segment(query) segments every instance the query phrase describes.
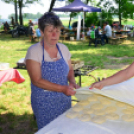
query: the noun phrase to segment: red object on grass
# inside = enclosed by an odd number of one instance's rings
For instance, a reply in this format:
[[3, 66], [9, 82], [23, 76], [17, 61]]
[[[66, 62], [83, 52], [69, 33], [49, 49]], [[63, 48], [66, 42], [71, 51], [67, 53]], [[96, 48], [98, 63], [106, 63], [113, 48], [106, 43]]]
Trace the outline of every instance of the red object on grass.
[[6, 70], [0, 71], [0, 87], [2, 83], [9, 81], [13, 81], [19, 84], [20, 83], [24, 82], [25, 81], [24, 77], [20, 74], [18, 70], [14, 69], [10, 69]]

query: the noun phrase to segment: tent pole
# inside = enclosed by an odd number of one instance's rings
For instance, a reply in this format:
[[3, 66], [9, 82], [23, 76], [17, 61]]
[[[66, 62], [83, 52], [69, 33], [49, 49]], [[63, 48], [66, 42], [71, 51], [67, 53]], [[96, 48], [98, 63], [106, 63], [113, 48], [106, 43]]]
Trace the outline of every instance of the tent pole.
[[84, 18], [85, 20], [84, 14], [84, 10], [83, 12], [83, 41], [84, 39], [85, 34], [84, 36], [85, 33], [84, 32]]
[[100, 20], [101, 18], [100, 23], [101, 28], [102, 26], [102, 11], [100, 14]]

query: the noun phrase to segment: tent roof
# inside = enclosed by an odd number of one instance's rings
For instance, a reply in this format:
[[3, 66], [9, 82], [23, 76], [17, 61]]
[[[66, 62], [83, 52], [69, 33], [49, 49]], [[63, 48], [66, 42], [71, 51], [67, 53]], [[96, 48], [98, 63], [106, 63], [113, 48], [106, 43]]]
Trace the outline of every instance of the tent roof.
[[89, 6], [85, 4], [79, 0], [74, 0], [72, 3], [66, 6], [57, 8], [53, 8], [52, 11], [67, 12], [82, 12], [80, 11], [87, 12], [101, 12], [101, 8], [97, 8], [92, 6]]

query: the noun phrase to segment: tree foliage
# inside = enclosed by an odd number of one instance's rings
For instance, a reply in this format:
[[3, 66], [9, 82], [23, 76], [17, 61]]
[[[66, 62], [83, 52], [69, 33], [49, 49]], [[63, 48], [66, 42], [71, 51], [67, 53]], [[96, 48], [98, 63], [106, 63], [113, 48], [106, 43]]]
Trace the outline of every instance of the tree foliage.
[[106, 13], [106, 11], [108, 16], [117, 15], [119, 19], [121, 25], [121, 20], [124, 19], [131, 18], [132, 20], [133, 16], [134, 8], [134, 3], [133, 5], [134, 0], [128, 0], [130, 1], [126, 0], [99, 0], [101, 1], [97, 4], [100, 5], [101, 5], [102, 10]]

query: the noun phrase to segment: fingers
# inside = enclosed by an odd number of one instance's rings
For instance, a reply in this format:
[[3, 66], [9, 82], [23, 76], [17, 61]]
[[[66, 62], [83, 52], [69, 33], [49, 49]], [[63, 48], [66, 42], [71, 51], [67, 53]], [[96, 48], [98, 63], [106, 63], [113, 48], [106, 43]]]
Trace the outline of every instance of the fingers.
[[101, 82], [95, 82], [97, 83], [93, 83], [90, 87], [89, 89], [97, 88], [98, 89], [102, 89], [103, 87], [101, 84]]

